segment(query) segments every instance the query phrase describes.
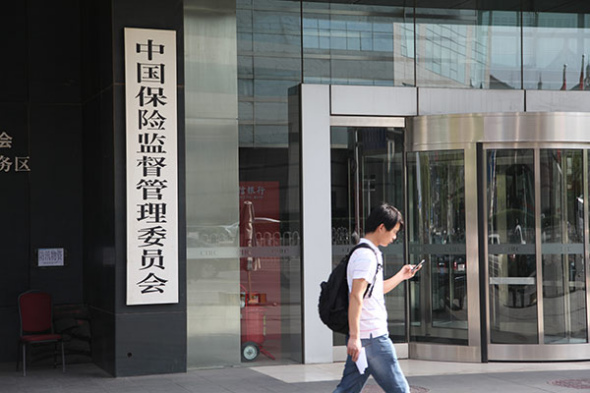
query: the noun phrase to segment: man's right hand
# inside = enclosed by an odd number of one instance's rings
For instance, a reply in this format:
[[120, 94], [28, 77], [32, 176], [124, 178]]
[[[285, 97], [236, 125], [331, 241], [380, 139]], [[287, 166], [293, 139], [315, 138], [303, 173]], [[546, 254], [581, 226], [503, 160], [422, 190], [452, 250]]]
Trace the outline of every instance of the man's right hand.
[[356, 362], [358, 359], [362, 345], [360, 338], [356, 338], [350, 337], [347, 344], [347, 354], [350, 355], [353, 361]]

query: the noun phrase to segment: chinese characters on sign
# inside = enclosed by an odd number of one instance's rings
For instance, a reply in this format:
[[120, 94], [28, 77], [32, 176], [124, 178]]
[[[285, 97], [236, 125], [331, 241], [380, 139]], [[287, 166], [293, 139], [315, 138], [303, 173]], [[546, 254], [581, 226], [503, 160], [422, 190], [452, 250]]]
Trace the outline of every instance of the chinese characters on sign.
[[5, 149], [12, 149], [13, 138], [5, 131], [0, 131], [0, 173], [13, 172], [30, 172], [29, 161], [29, 156], [23, 157], [6, 155]]
[[240, 188], [239, 190], [240, 200], [244, 199], [249, 200], [263, 200], [265, 193], [266, 189], [263, 183], [255, 184], [246, 183], [244, 182], [240, 182]]
[[178, 228], [177, 142], [176, 31], [125, 28], [126, 115], [127, 149], [127, 305], [178, 303]]

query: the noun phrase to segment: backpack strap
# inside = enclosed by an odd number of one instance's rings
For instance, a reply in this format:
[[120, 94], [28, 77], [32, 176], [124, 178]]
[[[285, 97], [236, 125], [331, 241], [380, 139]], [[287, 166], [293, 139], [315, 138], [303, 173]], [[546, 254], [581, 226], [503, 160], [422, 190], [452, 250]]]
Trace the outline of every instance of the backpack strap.
[[[373, 280], [372, 285], [371, 283], [365, 292], [365, 294], [363, 297], [368, 293], [368, 297], [371, 297], [373, 292], [374, 286], [376, 281], [376, 277], [379, 271], [380, 267], [382, 267], [381, 263], [380, 265], [377, 259], [377, 265], [375, 274]], [[375, 252], [376, 258], [377, 256]]]
[[363, 298], [372, 296], [374, 286], [376, 281], [376, 277], [379, 271], [380, 266], [381, 266], [378, 261], [378, 257], [377, 254], [373, 248], [369, 245], [365, 243], [358, 243], [358, 244], [354, 246], [349, 255], [349, 260], [352, 255], [354, 251], [355, 251], [359, 248], [367, 248], [371, 250], [375, 254], [377, 267], [376, 270], [373, 280], [366, 289], [363, 295]]

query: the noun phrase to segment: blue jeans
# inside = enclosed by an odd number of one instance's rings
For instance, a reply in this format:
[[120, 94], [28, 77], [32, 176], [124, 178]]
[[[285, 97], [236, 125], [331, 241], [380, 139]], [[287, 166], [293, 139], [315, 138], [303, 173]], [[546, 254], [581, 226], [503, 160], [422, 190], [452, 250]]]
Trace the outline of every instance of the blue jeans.
[[355, 363], [349, 355], [347, 358], [342, 378], [334, 393], [356, 393], [361, 392], [369, 377], [372, 375], [381, 388], [387, 393], [410, 393], [410, 389], [407, 381], [399, 365], [394, 347], [387, 335], [367, 339], [361, 339], [362, 345], [365, 349], [367, 357], [368, 366], [364, 374], [360, 374]]

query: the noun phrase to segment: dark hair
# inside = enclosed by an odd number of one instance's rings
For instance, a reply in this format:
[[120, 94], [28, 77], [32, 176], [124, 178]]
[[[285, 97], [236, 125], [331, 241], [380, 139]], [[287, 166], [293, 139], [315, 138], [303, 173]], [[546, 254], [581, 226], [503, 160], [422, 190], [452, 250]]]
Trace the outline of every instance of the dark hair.
[[365, 223], [365, 233], [371, 233], [377, 230], [378, 226], [384, 223], [384, 227], [389, 231], [393, 229], [399, 222], [400, 226], [399, 231], [403, 230], [404, 222], [403, 217], [400, 211], [393, 206], [383, 202], [382, 204], [373, 209], [370, 214]]

